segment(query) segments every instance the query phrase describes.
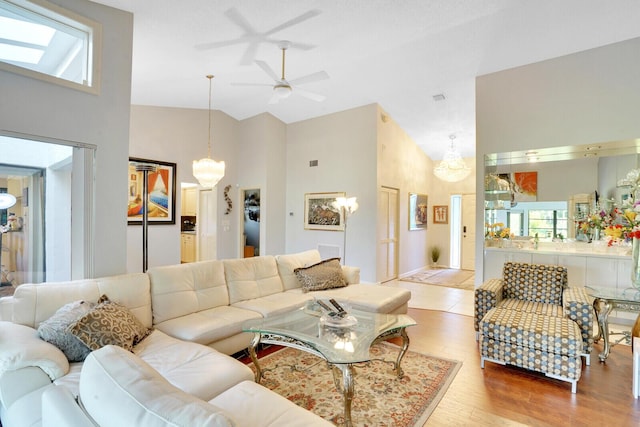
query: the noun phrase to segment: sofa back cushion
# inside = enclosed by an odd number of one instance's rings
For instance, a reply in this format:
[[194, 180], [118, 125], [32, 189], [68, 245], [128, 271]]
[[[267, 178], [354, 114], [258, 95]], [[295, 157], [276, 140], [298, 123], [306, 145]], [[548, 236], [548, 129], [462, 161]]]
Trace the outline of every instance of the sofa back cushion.
[[225, 279], [223, 261], [202, 261], [198, 262], [150, 268], [148, 273], [150, 280], [152, 306], [155, 324], [211, 308], [229, 305], [229, 295]]
[[142, 426], [234, 426], [233, 419], [221, 409], [197, 398], [173, 386], [149, 365], [137, 356], [119, 347], [113, 346], [106, 346], [91, 353], [84, 362], [80, 378], [79, 391], [79, 399], [85, 410], [97, 424], [103, 427], [133, 425]]
[[568, 277], [566, 267], [554, 265], [532, 264], [528, 263], [506, 262], [503, 269], [504, 291], [503, 297], [508, 298], [528, 301], [562, 305], [562, 294], [568, 283]]
[[321, 257], [319, 251], [315, 250], [310, 250], [293, 254], [280, 255], [276, 256], [277, 267], [285, 290], [300, 288], [301, 284], [294, 272], [295, 268], [304, 268], [316, 264], [321, 261]]
[[48, 282], [37, 284], [24, 284], [17, 287], [13, 297], [13, 303], [12, 322], [36, 328], [43, 322], [55, 314], [58, 309], [70, 302], [82, 300], [96, 303], [102, 295], [107, 295], [110, 300], [118, 303], [128, 308], [145, 327], [152, 327], [152, 320], [150, 286], [148, 276], [142, 272], [95, 279], [90, 279], [62, 282]]
[[229, 296], [231, 304], [246, 300], [262, 297], [281, 292], [284, 290], [279, 274], [274, 256], [260, 256], [251, 258], [223, 260], [226, 280], [229, 291]]

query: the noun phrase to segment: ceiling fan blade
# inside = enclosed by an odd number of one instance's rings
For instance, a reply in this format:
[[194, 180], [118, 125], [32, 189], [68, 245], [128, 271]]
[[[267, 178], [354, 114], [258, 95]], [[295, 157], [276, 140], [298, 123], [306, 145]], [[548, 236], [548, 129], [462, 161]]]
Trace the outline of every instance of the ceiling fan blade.
[[248, 46], [243, 55], [240, 62], [240, 65], [249, 65], [254, 61], [257, 51], [258, 47], [258, 43], [256, 42], [251, 42]]
[[224, 12], [227, 17], [244, 31], [248, 34], [256, 34], [255, 30], [250, 24], [239, 12], [234, 6]]
[[317, 46], [315, 45], [303, 43], [299, 43], [291, 42], [289, 46], [289, 48], [292, 48], [302, 50], [308, 50], [313, 49]]
[[273, 85], [272, 84], [260, 83], [253, 83], [235, 82], [231, 82], [230, 85], [235, 86], [258, 86], [269, 87], [273, 87]]
[[268, 100], [268, 104], [276, 104], [279, 102], [280, 98], [280, 97], [274, 90], [274, 92], [271, 97], [269, 101]]
[[273, 69], [265, 62], [260, 60], [256, 60], [255, 63], [270, 77], [275, 81], [277, 82], [280, 80], [279, 78]]
[[293, 85], [299, 85], [304, 84], [311, 83], [324, 80], [329, 79], [329, 75], [324, 71], [313, 73], [302, 77], [291, 80], [288, 82]]
[[232, 40], [228, 40], [216, 42], [198, 44], [193, 47], [198, 50], [207, 50], [212, 49], [229, 46], [245, 42], [245, 40], [241, 39], [236, 39]]
[[284, 29], [298, 24], [304, 21], [314, 17], [320, 14], [322, 12], [319, 10], [311, 10], [297, 17], [283, 23], [279, 25], [264, 33], [265, 37], [266, 36], [273, 34]]
[[306, 98], [317, 102], [321, 102], [325, 100], [326, 96], [311, 92], [301, 89], [297, 88], [294, 88], [292, 93], [296, 93]]

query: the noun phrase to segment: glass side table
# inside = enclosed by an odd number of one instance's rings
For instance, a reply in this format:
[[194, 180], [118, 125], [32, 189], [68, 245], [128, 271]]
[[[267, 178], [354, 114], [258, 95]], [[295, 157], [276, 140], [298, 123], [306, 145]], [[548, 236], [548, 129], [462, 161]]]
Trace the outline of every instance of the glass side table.
[[594, 337], [596, 341], [603, 338], [603, 351], [599, 354], [599, 358], [602, 363], [609, 357], [611, 347], [608, 320], [609, 315], [614, 308], [625, 311], [640, 313], [640, 290], [632, 287], [624, 289], [616, 289], [612, 288], [587, 286], [585, 288], [590, 296], [594, 298], [593, 306], [596, 314], [599, 328], [598, 334]]

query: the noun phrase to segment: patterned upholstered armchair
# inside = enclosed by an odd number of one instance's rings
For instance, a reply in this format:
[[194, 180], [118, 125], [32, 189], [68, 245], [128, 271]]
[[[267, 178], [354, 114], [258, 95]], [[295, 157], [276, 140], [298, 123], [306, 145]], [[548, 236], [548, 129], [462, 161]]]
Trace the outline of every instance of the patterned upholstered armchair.
[[508, 262], [504, 264], [502, 279], [489, 279], [475, 290], [475, 313], [474, 324], [477, 339], [481, 336], [482, 367], [485, 360], [505, 364], [511, 364], [542, 372], [549, 376], [572, 382], [574, 391], [581, 372], [580, 356], [584, 356], [588, 366], [594, 341], [593, 336], [594, 311], [587, 293], [583, 288], [569, 288], [567, 270], [564, 266]]
[[477, 338], [480, 322], [486, 313], [493, 307], [507, 308], [525, 312], [563, 317], [567, 317], [577, 323], [580, 328], [583, 341], [583, 355], [590, 355], [594, 345], [593, 328], [595, 315], [593, 309], [592, 303], [585, 289], [568, 287], [568, 276], [566, 267], [553, 265], [506, 262], [503, 268], [503, 279], [489, 279], [475, 290], [475, 313], [474, 325]]

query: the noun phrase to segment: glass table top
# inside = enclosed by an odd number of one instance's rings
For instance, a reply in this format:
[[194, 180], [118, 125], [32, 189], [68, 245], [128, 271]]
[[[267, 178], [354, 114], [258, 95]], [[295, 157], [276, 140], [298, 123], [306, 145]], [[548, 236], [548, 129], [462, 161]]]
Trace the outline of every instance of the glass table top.
[[304, 306], [292, 311], [260, 319], [249, 320], [243, 324], [243, 331], [263, 334], [262, 342], [267, 342], [270, 335], [291, 339], [299, 342], [318, 352], [330, 363], [337, 364], [356, 363], [370, 360], [369, 349], [376, 339], [382, 335], [417, 324], [412, 318], [403, 314], [383, 314], [366, 312], [355, 310], [349, 310], [343, 326], [339, 320], [335, 321], [322, 315], [323, 313], [308, 306]]
[[604, 287], [586, 286], [585, 288], [590, 296], [595, 298], [599, 298], [611, 300], [615, 300], [633, 302], [640, 302], [640, 290], [633, 287], [629, 287], [623, 289]]

